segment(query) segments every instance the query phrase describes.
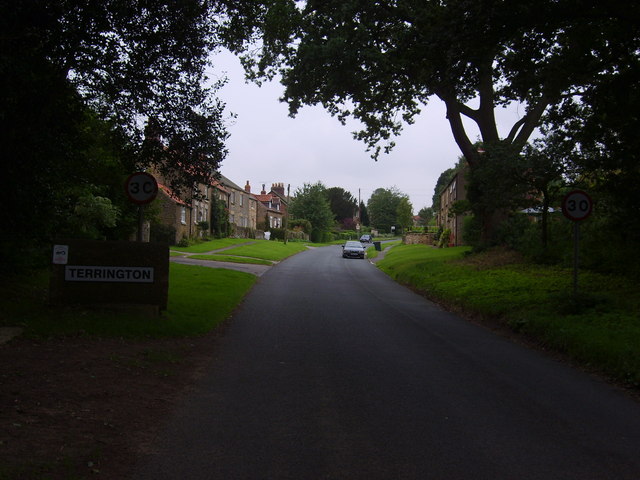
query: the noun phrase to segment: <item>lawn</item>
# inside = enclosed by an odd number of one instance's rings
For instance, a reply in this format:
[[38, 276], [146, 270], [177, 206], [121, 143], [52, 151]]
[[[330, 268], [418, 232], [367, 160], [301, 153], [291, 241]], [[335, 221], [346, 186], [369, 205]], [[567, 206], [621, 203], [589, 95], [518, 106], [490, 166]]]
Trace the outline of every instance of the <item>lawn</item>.
[[47, 306], [48, 272], [44, 271], [37, 274], [12, 279], [3, 286], [3, 294], [0, 298], [0, 326], [19, 326], [24, 328], [24, 335], [32, 337], [44, 337], [80, 334], [122, 338], [194, 336], [203, 334], [211, 330], [229, 316], [256, 281], [256, 276], [236, 271], [170, 263], [170, 274], [168, 309], [159, 317], [133, 310], [108, 311], [83, 308], [55, 308]]
[[265, 265], [269, 266], [274, 264], [272, 261], [255, 258], [247, 257], [235, 256], [219, 254], [212, 254], [208, 255], [189, 255], [189, 258], [194, 259], [216, 261], [221, 262], [225, 262], [247, 264]]
[[306, 243], [294, 242], [287, 242], [287, 244], [277, 241], [258, 240], [249, 245], [240, 246], [225, 251], [224, 253], [230, 255], [264, 259], [274, 261], [280, 261], [288, 257], [305, 250], [307, 248]]
[[410, 286], [437, 301], [460, 310], [499, 322], [534, 339], [546, 347], [565, 353], [585, 366], [599, 370], [616, 379], [629, 385], [640, 387], [640, 286], [624, 278], [585, 271], [579, 273], [579, 296], [574, 296], [572, 290], [572, 270], [531, 264], [503, 251], [486, 252], [478, 255], [464, 256], [468, 249], [462, 247], [439, 249], [423, 245], [404, 245], [393, 248], [378, 264], [381, 269], [399, 282]]
[[187, 253], [204, 253], [240, 244], [254, 242], [255, 240], [243, 238], [223, 238], [195, 244], [188, 247], [171, 246], [170, 250]]

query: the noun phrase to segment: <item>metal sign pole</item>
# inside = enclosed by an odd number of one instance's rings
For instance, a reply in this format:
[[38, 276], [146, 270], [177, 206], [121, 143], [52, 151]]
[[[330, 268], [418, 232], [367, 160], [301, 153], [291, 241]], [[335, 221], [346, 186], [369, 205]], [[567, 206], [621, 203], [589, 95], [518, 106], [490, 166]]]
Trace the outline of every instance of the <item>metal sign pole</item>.
[[573, 287], [573, 291], [574, 297], [577, 296], [578, 288], [578, 279], [579, 257], [579, 222], [574, 220], [574, 258]]
[[143, 237], [144, 215], [144, 205], [139, 205], [138, 208], [138, 220], [137, 239], [138, 243], [143, 241]]

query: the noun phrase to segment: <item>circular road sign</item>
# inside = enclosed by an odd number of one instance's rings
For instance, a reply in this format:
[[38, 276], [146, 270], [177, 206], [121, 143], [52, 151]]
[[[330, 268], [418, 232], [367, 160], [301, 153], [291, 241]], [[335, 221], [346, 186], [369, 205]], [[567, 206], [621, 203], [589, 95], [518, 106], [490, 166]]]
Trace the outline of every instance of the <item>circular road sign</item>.
[[156, 179], [151, 174], [144, 172], [136, 172], [128, 177], [125, 183], [125, 190], [131, 202], [140, 205], [148, 204], [156, 198], [158, 191], [158, 185]]
[[562, 212], [567, 218], [573, 221], [578, 221], [583, 220], [591, 214], [593, 206], [592, 200], [588, 194], [581, 190], [575, 190], [568, 193], [564, 198], [562, 204]]

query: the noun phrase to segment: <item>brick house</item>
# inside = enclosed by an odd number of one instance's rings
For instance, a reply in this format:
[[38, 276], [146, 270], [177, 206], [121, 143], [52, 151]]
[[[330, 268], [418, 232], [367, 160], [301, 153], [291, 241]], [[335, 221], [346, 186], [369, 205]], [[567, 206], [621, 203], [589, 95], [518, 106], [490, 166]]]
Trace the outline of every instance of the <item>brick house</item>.
[[465, 215], [459, 215], [449, 216], [450, 210], [454, 202], [461, 200], [466, 199], [466, 187], [467, 183], [465, 178], [466, 170], [461, 168], [440, 194], [440, 208], [437, 214], [437, 225], [450, 230], [451, 234], [449, 242], [449, 246], [458, 246], [463, 245], [462, 236]]
[[[265, 186], [263, 183], [261, 193], [254, 195], [258, 202], [257, 219], [258, 228], [267, 232], [271, 228], [283, 228], [284, 224], [284, 219], [287, 214], [288, 202], [283, 183], [273, 183], [270, 192], [265, 191]], [[250, 192], [250, 186], [248, 180], [245, 189]]]

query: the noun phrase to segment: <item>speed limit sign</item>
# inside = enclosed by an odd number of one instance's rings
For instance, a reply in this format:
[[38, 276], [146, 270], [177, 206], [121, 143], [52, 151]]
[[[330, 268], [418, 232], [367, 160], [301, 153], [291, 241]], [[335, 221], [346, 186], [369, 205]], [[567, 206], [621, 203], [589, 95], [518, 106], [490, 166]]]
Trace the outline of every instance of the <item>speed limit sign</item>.
[[567, 218], [573, 221], [578, 221], [583, 220], [591, 214], [593, 206], [593, 203], [589, 195], [585, 192], [581, 190], [574, 190], [565, 196], [562, 203], [562, 212]]
[[125, 190], [131, 202], [140, 205], [148, 204], [156, 198], [158, 191], [158, 185], [156, 179], [151, 174], [144, 172], [136, 172], [128, 177], [125, 183]]

